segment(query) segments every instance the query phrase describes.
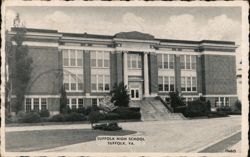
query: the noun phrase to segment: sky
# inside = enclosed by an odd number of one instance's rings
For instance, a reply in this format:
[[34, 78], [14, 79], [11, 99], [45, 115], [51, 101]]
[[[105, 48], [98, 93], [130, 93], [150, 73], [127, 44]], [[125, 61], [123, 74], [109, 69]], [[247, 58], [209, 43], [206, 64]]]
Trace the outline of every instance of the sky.
[[219, 40], [234, 41], [239, 45], [241, 41], [241, 8], [237, 7], [158, 7], [81, 7], [53, 7], [40, 7], [28, 6], [26, 7], [6, 7], [6, 29], [9, 29], [13, 24], [13, 20], [18, 12], [19, 13], [21, 21], [23, 21], [28, 28], [36, 28], [55, 29], [62, 32], [83, 33], [109, 35], [113, 35], [120, 32], [137, 31], [150, 34], [155, 36], [155, 38], [190, 40]]

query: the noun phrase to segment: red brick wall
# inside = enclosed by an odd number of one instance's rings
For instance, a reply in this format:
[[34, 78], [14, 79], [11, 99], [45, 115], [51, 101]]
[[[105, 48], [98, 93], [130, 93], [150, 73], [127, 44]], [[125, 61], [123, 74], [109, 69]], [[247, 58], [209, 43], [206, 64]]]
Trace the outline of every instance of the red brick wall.
[[33, 61], [32, 68], [33, 66], [32, 75], [32, 76], [27, 94], [59, 94], [62, 83], [62, 76], [59, 58], [59, 52], [57, 48], [47, 47], [29, 47], [29, 55], [32, 57]]
[[237, 93], [236, 84], [236, 65], [235, 56], [215, 55], [203, 55], [202, 58], [202, 80], [203, 94], [209, 95], [210, 94], [235, 94]]

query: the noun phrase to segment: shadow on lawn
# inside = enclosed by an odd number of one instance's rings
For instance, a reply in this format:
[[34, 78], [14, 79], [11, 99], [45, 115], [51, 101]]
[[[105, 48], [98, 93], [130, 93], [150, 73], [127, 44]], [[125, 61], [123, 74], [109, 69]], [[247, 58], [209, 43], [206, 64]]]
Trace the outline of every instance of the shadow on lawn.
[[110, 136], [120, 136], [134, 134], [137, 132], [135, 131], [126, 130], [114, 131], [103, 131], [99, 130], [83, 129], [66, 129], [64, 130], [50, 130], [30, 131], [10, 132], [6, 132], [6, 151], [9, 152], [23, 152], [39, 150], [47, 149], [73, 144], [84, 142], [92, 141], [96, 139], [97, 136], [101, 136], [105, 135]]

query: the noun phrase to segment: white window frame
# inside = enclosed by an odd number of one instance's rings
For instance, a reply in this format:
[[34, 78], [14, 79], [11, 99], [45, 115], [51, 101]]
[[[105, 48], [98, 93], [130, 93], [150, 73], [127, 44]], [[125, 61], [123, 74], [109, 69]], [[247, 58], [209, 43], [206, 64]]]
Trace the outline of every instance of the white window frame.
[[[230, 97], [217, 97], [218, 99], [218, 106], [216, 107], [230, 107], [231, 106], [230, 103]], [[228, 98], [228, 106], [226, 106], [226, 98]], [[222, 98], [224, 103], [222, 105], [221, 99]]]
[[42, 99], [45, 99], [46, 101], [46, 110], [48, 110], [48, 98], [44, 98], [34, 97], [32, 98], [29, 97], [25, 98], [25, 110], [27, 113], [26, 107], [27, 103], [26, 105], [27, 99], [31, 99], [31, 111], [35, 110], [34, 109], [34, 99], [38, 99], [39, 101], [39, 105], [38, 103], [39, 107], [39, 110], [37, 111], [42, 111]]
[[[137, 53], [133, 54], [129, 53], [127, 56], [127, 63], [128, 69], [142, 69], [142, 59], [140, 54], [135, 54]], [[131, 66], [133, 65], [132, 62], [135, 61], [136, 65], [135, 67]], [[139, 59], [141, 64], [140, 68], [139, 66]]]
[[[63, 60], [63, 67], [83, 67], [83, 50], [77, 49], [64, 49], [62, 50]], [[71, 63], [71, 58], [70, 51], [74, 51], [75, 53], [75, 59], [74, 57], [75, 62], [75, 66], [72, 66]], [[64, 63], [64, 58], [65, 60], [64, 56], [64, 52], [66, 52], [68, 56], [68, 66], [65, 66]], [[82, 61], [82, 65], [78, 66], [78, 59], [81, 59]], [[78, 58], [78, 54], [80, 51], [81, 54], [81, 58]]]
[[[163, 87], [163, 91], [158, 90], [160, 91], [158, 92], [172, 92], [171, 89], [171, 83], [170, 85], [171, 81], [171, 78], [174, 78], [174, 90], [172, 91], [175, 91], [176, 87], [175, 80], [175, 76], [166, 76], [159, 75], [161, 76], [157, 76], [159, 77], [157, 78], [162, 77], [163, 82], [162, 83]], [[168, 81], [168, 89], [170, 90], [165, 90], [165, 78], [167, 77], [168, 79], [167, 83]], [[159, 83], [158, 81], [158, 85], [159, 87]]]
[[[161, 66], [160, 68], [158, 64], [158, 68], [161, 69], [171, 69], [171, 70], [175, 69], [175, 61], [174, 57], [175, 59], [174, 54], [169, 54], [159, 53], [161, 54], [156, 54], [162, 57], [157, 58], [159, 57], [156, 58], [159, 59], [160, 58], [161, 59], [160, 63], [161, 61]], [[173, 61], [172, 60], [171, 62], [173, 62], [173, 67], [174, 68], [170, 68], [170, 62], [170, 56], [173, 56]], [[165, 58], [165, 54], [167, 57], [167, 66], [166, 68], [164, 64]], [[157, 63], [159, 62], [157, 59]]]
[[[103, 68], [101, 69], [106, 68], [110, 68], [110, 51], [92, 51], [90, 52], [93, 56], [94, 53], [95, 58], [92, 58], [90, 54], [90, 56], [91, 68]], [[98, 65], [98, 60], [101, 59], [102, 61], [102, 66], [100, 67]], [[104, 66], [105, 62], [105, 60], [108, 60], [108, 67]], [[92, 66], [93, 59], [95, 62], [95, 66]], [[103, 54], [100, 56], [97, 54], [99, 53], [101, 52]], [[105, 53], [108, 54], [108, 57], [105, 57]]]
[[[84, 104], [84, 98], [83, 97], [68, 97], [67, 99], [69, 99], [67, 100], [67, 104], [71, 110], [72, 109], [72, 105], [76, 105], [76, 109], [78, 109], [79, 108], [79, 99], [83, 99], [83, 108], [85, 107], [85, 104]], [[72, 104], [72, 99], [76, 99], [76, 104]], [[68, 101], [68, 100], [70, 100]], [[68, 102], [70, 102], [68, 103]]]
[[[197, 77], [193, 76], [182, 76], [181, 79], [181, 90], [182, 88], [182, 78], [186, 79], [185, 80], [185, 90], [183, 91], [182, 89], [181, 92], [197, 92], [197, 81]], [[190, 78], [191, 80], [191, 90], [189, 91], [187, 91], [187, 86], [188, 88], [187, 83], [187, 78]], [[193, 90], [193, 86], [194, 88], [193, 83], [193, 78], [195, 78], [196, 79], [195, 86], [196, 84], [195, 88], [196, 86], [196, 90]]]
[[[183, 68], [182, 69], [180, 65], [181, 70], [192, 70], [196, 70], [197, 67], [196, 66], [196, 64], [194, 69], [193, 68], [193, 63], [192, 65], [193, 61], [192, 63], [192, 57], [195, 57], [195, 64], [197, 63], [197, 60], [196, 55], [190, 55], [192, 54], [188, 55], [180, 55], [184, 57], [184, 69]], [[191, 56], [189, 58], [189, 63], [190, 69], [187, 69], [187, 56]]]
[[[82, 92], [84, 89], [84, 78], [83, 73], [72, 73], [66, 72], [65, 71], [64, 76], [67, 75], [69, 76], [68, 82], [65, 82], [64, 78], [63, 80], [63, 84], [68, 83], [69, 89], [66, 89], [66, 92]], [[71, 87], [71, 83], [74, 83], [76, 84], [76, 90], [72, 90]], [[75, 82], [72, 81], [72, 79], [73, 79], [71, 75], [75, 75], [76, 77], [76, 78]], [[82, 89], [79, 89], [79, 83], [82, 83]], [[79, 77], [81, 76], [82, 78]], [[78, 82], [81, 81], [83, 82]]]
[[[91, 91], [94, 92], [110, 92], [110, 75], [108, 75], [102, 74], [104, 75], [100, 74], [92, 74], [91, 78], [93, 76], [97, 77], [96, 78], [96, 90], [93, 90], [92, 87], [92, 82], [91, 85]], [[109, 85], [109, 90], [105, 90], [105, 83], [106, 85], [105, 77], [109, 77], [109, 82], [107, 82]], [[99, 77], [102, 77], [102, 80], [103, 90], [99, 90]]]

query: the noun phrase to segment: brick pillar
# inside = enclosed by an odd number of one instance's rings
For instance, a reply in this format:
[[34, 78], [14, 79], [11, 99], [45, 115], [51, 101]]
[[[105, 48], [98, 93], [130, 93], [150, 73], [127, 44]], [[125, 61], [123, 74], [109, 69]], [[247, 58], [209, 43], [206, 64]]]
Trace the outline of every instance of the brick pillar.
[[117, 74], [116, 72], [117, 76], [117, 82], [118, 84], [123, 81], [123, 60], [122, 53], [120, 52], [116, 52], [116, 61], [117, 65], [116, 66], [117, 70], [116, 68]]
[[84, 62], [84, 70], [83, 68], [84, 72], [84, 91], [86, 95], [91, 93], [91, 67], [90, 63], [91, 65], [90, 51], [84, 51], [84, 56], [83, 54]]
[[150, 94], [157, 94], [158, 92], [158, 72], [157, 57], [156, 53], [150, 53], [149, 56], [149, 84]]
[[63, 72], [63, 59], [62, 50], [59, 50], [58, 53], [58, 67], [59, 81], [59, 87], [58, 91], [60, 94], [61, 91], [62, 86], [63, 88], [63, 75], [64, 77]]
[[117, 68], [116, 64], [117, 66], [116, 60], [116, 56], [115, 52], [111, 52], [110, 55], [110, 82], [111, 90], [114, 86], [116, 82], [117, 84]]
[[197, 78], [197, 91], [198, 95], [200, 93], [202, 93], [202, 67], [201, 60], [201, 56], [200, 55], [196, 57], [197, 62], [196, 63], [196, 70], [197, 76], [196, 74]]
[[175, 69], [175, 90], [179, 92], [180, 94], [181, 92], [181, 76], [180, 61], [180, 55], [174, 55], [175, 59], [175, 64], [174, 69], [175, 67], [174, 71]]

